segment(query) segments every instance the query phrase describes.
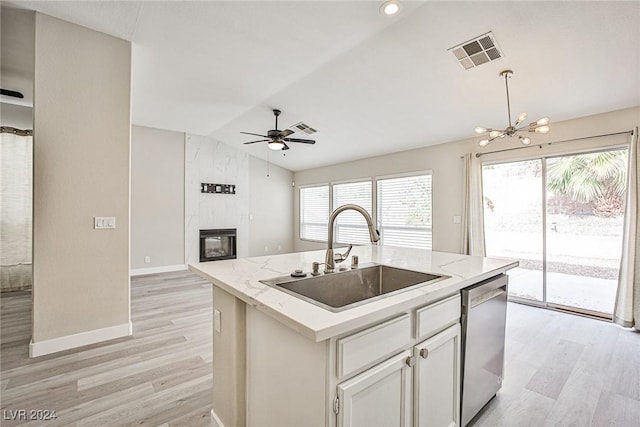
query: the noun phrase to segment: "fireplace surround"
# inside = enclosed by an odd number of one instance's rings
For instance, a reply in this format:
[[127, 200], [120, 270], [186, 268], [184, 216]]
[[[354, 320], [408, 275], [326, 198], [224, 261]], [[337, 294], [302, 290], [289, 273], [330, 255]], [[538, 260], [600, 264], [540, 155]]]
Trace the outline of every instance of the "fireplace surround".
[[237, 241], [236, 229], [208, 229], [204, 230], [200, 230], [200, 262], [212, 261], [236, 258], [236, 239]]

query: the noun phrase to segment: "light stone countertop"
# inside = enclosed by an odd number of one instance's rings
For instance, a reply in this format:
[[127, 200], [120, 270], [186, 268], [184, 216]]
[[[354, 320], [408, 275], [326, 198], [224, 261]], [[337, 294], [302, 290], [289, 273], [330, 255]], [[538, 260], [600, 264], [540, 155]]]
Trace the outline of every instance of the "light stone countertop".
[[[312, 262], [323, 262], [325, 250], [189, 264], [190, 270], [209, 280], [218, 287], [316, 342], [322, 341], [369, 324], [424, 305], [454, 294], [463, 288], [506, 271], [517, 266], [517, 261], [396, 247], [372, 246], [354, 246], [351, 255], [358, 255], [360, 265], [371, 262], [428, 273], [446, 275], [450, 278], [405, 291], [339, 312], [331, 312], [258, 281], [288, 275], [296, 269], [302, 269], [306, 272], [310, 272]], [[350, 259], [343, 264], [349, 265]]]

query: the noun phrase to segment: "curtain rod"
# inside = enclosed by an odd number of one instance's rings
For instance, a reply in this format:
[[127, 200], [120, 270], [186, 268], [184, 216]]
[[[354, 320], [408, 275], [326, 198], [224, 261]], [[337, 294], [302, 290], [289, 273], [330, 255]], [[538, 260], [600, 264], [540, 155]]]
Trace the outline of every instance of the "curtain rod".
[[28, 129], [29, 130], [24, 130], [11, 127], [7, 127], [1, 126], [0, 129], [0, 133], [9, 133], [21, 136], [31, 136], [32, 134], [32, 130]]
[[511, 148], [480, 153], [476, 153], [475, 156], [478, 158], [484, 155], [523, 149], [536, 147], [541, 148], [545, 146], [564, 143], [595, 138], [605, 137], [618, 135], [629, 134], [633, 134], [633, 130], [628, 130], [630, 131], [625, 131], [606, 134], [596, 135], [584, 137], [570, 139], [558, 141], [543, 143], [534, 145]]

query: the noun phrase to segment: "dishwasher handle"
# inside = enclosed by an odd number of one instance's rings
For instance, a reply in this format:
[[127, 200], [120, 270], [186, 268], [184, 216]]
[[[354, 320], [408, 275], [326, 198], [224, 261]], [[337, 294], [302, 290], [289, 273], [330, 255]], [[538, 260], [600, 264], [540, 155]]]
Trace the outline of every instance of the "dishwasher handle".
[[506, 292], [508, 284], [508, 276], [504, 274], [500, 274], [498, 275], [462, 290], [462, 303], [463, 307], [471, 308], [476, 306]]
[[479, 305], [499, 296], [507, 292], [506, 285], [497, 289], [490, 290], [473, 298], [470, 302], [470, 308], [473, 308]]

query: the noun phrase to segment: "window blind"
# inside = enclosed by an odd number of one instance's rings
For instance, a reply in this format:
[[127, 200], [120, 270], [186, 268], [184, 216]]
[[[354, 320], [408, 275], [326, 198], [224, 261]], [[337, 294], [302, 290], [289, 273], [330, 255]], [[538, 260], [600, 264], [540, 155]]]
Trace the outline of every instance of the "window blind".
[[[348, 244], [365, 244], [370, 243], [370, 238], [366, 222], [363, 216], [359, 213], [351, 210], [347, 210], [338, 215], [335, 222], [334, 239], [336, 242]], [[367, 181], [338, 184], [333, 184], [333, 210], [345, 204], [355, 204], [361, 206], [372, 216], [372, 186], [371, 181]]]
[[377, 214], [378, 228], [381, 234], [381, 244], [386, 245], [428, 249], [432, 248], [432, 178], [430, 174], [377, 180]]
[[300, 188], [300, 238], [305, 239], [323, 241], [327, 240], [329, 209], [329, 185], [321, 186]]

